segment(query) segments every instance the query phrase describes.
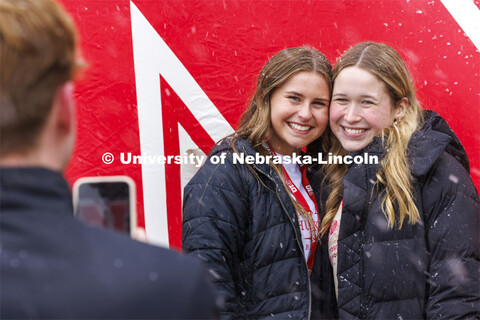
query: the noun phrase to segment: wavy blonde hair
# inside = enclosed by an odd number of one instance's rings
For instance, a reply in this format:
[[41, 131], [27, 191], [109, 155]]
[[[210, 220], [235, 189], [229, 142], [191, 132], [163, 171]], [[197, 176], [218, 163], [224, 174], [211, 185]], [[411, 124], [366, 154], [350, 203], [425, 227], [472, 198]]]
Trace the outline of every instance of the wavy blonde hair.
[[[332, 91], [332, 67], [325, 55], [318, 50], [307, 46], [288, 48], [280, 51], [267, 62], [260, 72], [258, 77], [256, 89], [247, 109], [242, 115], [239, 126], [235, 133], [231, 142], [231, 146], [234, 151], [238, 153], [235, 145], [237, 140], [241, 138], [247, 139], [255, 150], [262, 155], [266, 155], [270, 153], [262, 146], [271, 138], [273, 129], [271, 121], [271, 106], [270, 101], [272, 95], [277, 88], [281, 86], [292, 76], [297, 73], [302, 71], [317, 72], [326, 80], [329, 85], [329, 90], [330, 96]], [[300, 204], [290, 196], [292, 202], [297, 212], [303, 216], [308, 222], [312, 230], [318, 233], [312, 217], [306, 213]], [[322, 135], [320, 139], [318, 139], [312, 143], [316, 145], [315, 149], [329, 150], [329, 139], [325, 139], [326, 135]], [[285, 189], [288, 190], [281, 169], [281, 165], [270, 163], [270, 165], [282, 180]], [[252, 174], [266, 187], [251, 166], [247, 165]]]
[[[376, 176], [376, 185], [379, 190], [384, 189], [385, 193], [382, 199], [382, 208], [386, 217], [389, 227], [401, 229], [406, 218], [410, 224], [414, 224], [420, 221], [420, 215], [415, 203], [411, 172], [408, 161], [407, 147], [413, 133], [421, 127], [424, 120], [421, 106], [417, 99], [411, 77], [405, 64], [398, 52], [386, 44], [371, 42], [363, 42], [352, 47], [341, 56], [334, 69], [333, 76], [333, 82], [341, 71], [349, 67], [358, 67], [372, 74], [384, 83], [394, 108], [398, 108], [404, 97], [408, 100], [407, 110], [403, 118], [392, 126], [383, 129], [381, 135], [383, 145], [386, 151], [385, 156], [381, 161], [379, 170]], [[325, 179], [331, 191], [326, 203], [326, 216], [322, 219], [321, 230], [322, 235], [327, 232], [341, 203], [343, 195], [343, 178], [348, 170], [345, 164], [337, 166], [326, 166], [325, 171]], [[346, 154], [338, 139], [332, 138], [332, 154]], [[399, 212], [398, 217], [395, 212], [396, 208]]]

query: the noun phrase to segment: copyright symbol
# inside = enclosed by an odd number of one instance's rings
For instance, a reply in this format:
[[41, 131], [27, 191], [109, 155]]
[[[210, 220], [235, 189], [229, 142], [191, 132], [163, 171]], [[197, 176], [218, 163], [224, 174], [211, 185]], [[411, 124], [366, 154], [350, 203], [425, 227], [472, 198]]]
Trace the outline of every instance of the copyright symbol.
[[108, 153], [104, 153], [102, 157], [102, 161], [106, 164], [110, 164], [114, 161], [114, 157], [112, 153], [106, 152]]

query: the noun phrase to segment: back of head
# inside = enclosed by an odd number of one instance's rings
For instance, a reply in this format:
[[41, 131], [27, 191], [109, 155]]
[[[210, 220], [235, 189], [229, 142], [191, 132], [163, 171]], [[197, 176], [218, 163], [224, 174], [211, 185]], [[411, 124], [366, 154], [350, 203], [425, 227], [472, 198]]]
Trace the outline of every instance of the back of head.
[[76, 32], [72, 21], [60, 5], [53, 0], [0, 0], [0, 127], [0, 156], [15, 152], [24, 152], [35, 146], [36, 139], [50, 112], [54, 95], [59, 86], [71, 79], [75, 63]]
[[255, 148], [269, 139], [271, 128], [270, 112], [271, 113], [270, 99], [274, 91], [289, 79], [293, 75], [302, 71], [316, 72], [323, 76], [329, 85], [329, 89], [331, 94], [331, 89], [332, 67], [325, 55], [318, 50], [307, 46], [288, 48], [280, 51], [267, 62], [262, 69], [258, 77], [256, 89], [248, 108], [242, 116], [240, 124], [237, 130], [237, 135], [248, 139]]

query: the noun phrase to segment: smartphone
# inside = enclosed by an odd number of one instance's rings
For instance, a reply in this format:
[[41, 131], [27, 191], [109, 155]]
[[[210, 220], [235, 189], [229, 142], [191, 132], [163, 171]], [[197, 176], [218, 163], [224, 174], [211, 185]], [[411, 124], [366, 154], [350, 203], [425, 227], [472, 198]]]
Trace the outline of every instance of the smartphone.
[[83, 177], [75, 181], [73, 188], [73, 198], [74, 212], [76, 217], [88, 224], [114, 230], [118, 232], [127, 234], [131, 236], [136, 228], [136, 200], [135, 183], [130, 177], [124, 176], [107, 176], [105, 177]]

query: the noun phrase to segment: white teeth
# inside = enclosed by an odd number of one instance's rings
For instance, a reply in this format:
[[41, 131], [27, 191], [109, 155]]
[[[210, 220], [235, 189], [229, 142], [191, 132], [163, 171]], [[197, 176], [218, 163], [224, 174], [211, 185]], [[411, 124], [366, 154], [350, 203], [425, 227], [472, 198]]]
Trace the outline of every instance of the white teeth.
[[345, 131], [350, 134], [360, 134], [366, 131], [366, 129], [355, 129], [344, 127]]
[[312, 127], [308, 126], [304, 126], [293, 123], [288, 123], [292, 128], [298, 130], [302, 131], [306, 131], [310, 129]]

